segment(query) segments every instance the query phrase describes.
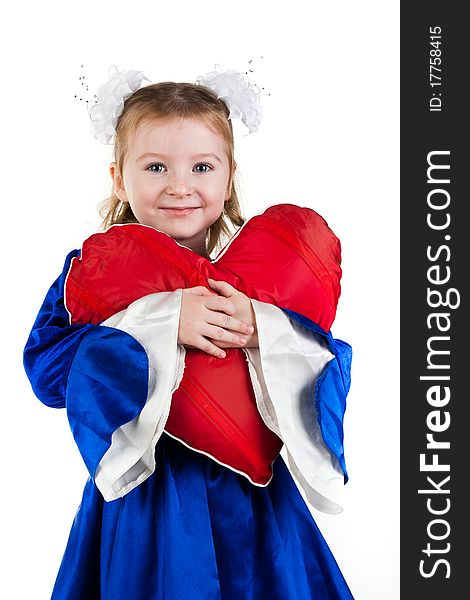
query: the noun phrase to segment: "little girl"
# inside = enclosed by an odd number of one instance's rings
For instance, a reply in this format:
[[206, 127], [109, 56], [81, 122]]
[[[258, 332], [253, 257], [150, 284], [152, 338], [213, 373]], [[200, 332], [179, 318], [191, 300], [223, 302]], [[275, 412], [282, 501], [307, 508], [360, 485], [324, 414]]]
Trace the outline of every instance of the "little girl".
[[[51, 596], [53, 600], [232, 600], [345, 600], [353, 597], [298, 488], [302, 488], [313, 506], [330, 514], [341, 511], [339, 494], [346, 475], [342, 450], [342, 423], [345, 397], [349, 387], [349, 347], [302, 314], [255, 298], [224, 279], [199, 279], [199, 284], [143, 295], [121, 312], [99, 322], [74, 322], [67, 285], [77, 260], [86, 259], [85, 250], [68, 254], [63, 271], [48, 292], [25, 347], [24, 364], [36, 396], [49, 407], [66, 408], [72, 432], [90, 473]], [[252, 132], [260, 122], [259, 99], [236, 72], [210, 73], [194, 84], [166, 82], [142, 86], [144, 77], [137, 71], [120, 72], [98, 91], [98, 102], [89, 110], [96, 138], [107, 143], [114, 138], [114, 160], [110, 166], [114, 192], [104, 208], [105, 233], [97, 234], [99, 242], [118, 225], [140, 224], [168, 235], [177, 243], [174, 249], [193, 252], [200, 266], [231, 232], [230, 228], [240, 228], [230, 242], [250, 226], [241, 215], [234, 184], [235, 166], [231, 118], [240, 117]], [[196, 350], [216, 361], [227, 361], [232, 349], [244, 349], [262, 419], [286, 446], [290, 470], [279, 454], [272, 464], [272, 476], [267, 484], [254, 484], [246, 473], [171, 435], [166, 427], [171, 399], [183, 376], [185, 356]], [[127, 426], [144, 427], [150, 404], [155, 408], [151, 432], [140, 452], [141, 435]], [[301, 418], [293, 428], [288, 418], [297, 410]], [[228, 244], [212, 264], [231, 251]], [[126, 464], [126, 457], [134, 452], [138, 458]]]

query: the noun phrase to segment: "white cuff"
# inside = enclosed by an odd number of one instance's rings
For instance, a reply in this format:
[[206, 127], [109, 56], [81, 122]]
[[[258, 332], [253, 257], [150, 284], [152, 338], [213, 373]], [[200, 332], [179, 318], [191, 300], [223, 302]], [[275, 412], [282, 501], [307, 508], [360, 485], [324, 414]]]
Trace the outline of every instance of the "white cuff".
[[141, 412], [131, 421], [118, 428], [112, 435], [111, 445], [99, 463], [95, 475], [95, 483], [107, 502], [122, 497], [149, 477], [155, 470], [154, 450], [157, 442], [162, 433], [169, 415], [172, 395], [179, 385], [183, 375], [184, 368], [185, 348], [177, 343], [182, 294], [180, 289], [173, 292], [162, 292], [145, 296], [135, 301], [126, 309], [108, 318], [101, 325], [122, 330], [134, 337], [144, 348], [149, 360], [149, 376], [147, 401]]
[[283, 441], [288, 459], [288, 466], [298, 487], [303, 490], [309, 503], [319, 511], [334, 514], [342, 512], [342, 498], [344, 483], [344, 475], [337, 459], [324, 444], [317, 418], [314, 393], [316, 381], [326, 365], [334, 356], [327, 348], [321, 337], [292, 320], [280, 309], [272, 305], [252, 299], [252, 305], [255, 312], [258, 334], [259, 348], [246, 348], [249, 368], [259, 412], [265, 422]]

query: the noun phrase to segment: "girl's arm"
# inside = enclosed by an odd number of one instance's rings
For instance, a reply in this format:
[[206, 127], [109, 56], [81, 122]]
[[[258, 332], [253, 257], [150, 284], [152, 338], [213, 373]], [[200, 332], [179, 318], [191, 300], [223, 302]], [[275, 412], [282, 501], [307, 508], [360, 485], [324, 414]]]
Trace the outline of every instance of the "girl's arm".
[[[331, 332], [326, 332], [318, 325], [306, 317], [289, 309], [281, 309], [270, 304], [251, 299], [226, 282], [209, 279], [208, 282], [212, 289], [230, 300], [236, 308], [235, 317], [254, 327], [254, 332], [247, 340], [245, 348], [259, 348], [266, 368], [271, 361], [267, 347], [269, 342], [273, 356], [280, 353], [282, 346], [290, 342], [292, 348], [297, 347], [290, 352], [292, 357], [304, 358], [303, 353], [309, 349], [301, 344], [305, 338], [313, 340], [314, 348], [311, 361], [315, 362], [316, 356], [320, 357], [318, 363], [321, 376], [315, 376], [315, 409], [318, 413], [318, 419], [325, 442], [331, 451], [337, 458], [347, 481], [347, 474], [344, 457], [343, 438], [343, 422], [347, 396], [350, 386], [350, 376], [352, 353], [351, 346], [342, 340], [333, 338]], [[233, 347], [233, 344], [214, 342], [221, 347]], [[261, 330], [265, 343], [260, 345], [259, 330]], [[280, 340], [279, 331], [284, 331], [284, 338]]]
[[33, 326], [25, 347], [23, 356], [24, 368], [36, 395], [45, 405], [56, 408], [65, 408], [65, 399], [67, 375], [75, 352], [80, 342], [89, 330], [94, 328], [90, 325], [68, 325], [68, 315], [63, 304], [63, 293], [64, 281], [71, 259], [79, 253], [73, 250], [67, 257], [62, 274], [58, 277], [49, 290]]
[[265, 422], [284, 442], [291, 471], [312, 505], [321, 511], [334, 513], [341, 511], [342, 486], [347, 479], [343, 442], [343, 423], [347, 396], [350, 385], [351, 347], [343, 341], [335, 339], [315, 323], [298, 313], [249, 298], [226, 282], [209, 280], [212, 289], [232, 301], [237, 308], [235, 315], [240, 319], [255, 324], [255, 336], [247, 341], [246, 352], [258, 408]]
[[289, 467], [298, 485], [304, 492], [311, 505], [321, 511], [334, 514], [342, 511], [344, 484], [347, 480], [343, 443], [343, 422], [349, 385], [351, 352], [350, 346], [339, 340], [335, 340], [318, 326], [301, 315], [272, 305], [251, 299], [256, 315], [259, 343], [259, 347], [246, 349], [259, 411], [270, 428], [277, 433], [284, 443]]
[[[70, 325], [67, 311], [64, 305], [64, 285], [71, 261], [78, 251], [68, 254], [62, 273], [49, 290], [31, 331], [24, 350], [24, 366], [35, 394], [46, 405], [57, 408], [66, 408], [71, 429], [85, 464], [106, 500], [124, 495], [154, 471], [153, 449], [166, 421], [171, 395], [183, 368], [177, 340], [181, 292], [154, 294], [138, 301], [100, 325]], [[138, 449], [133, 455], [120, 452], [126, 427], [132, 429], [131, 436]], [[137, 419], [152, 400], [153, 412], [145, 418]], [[155, 365], [158, 369], [160, 383], [156, 386]], [[137, 421], [143, 422], [141, 427], [136, 426]]]

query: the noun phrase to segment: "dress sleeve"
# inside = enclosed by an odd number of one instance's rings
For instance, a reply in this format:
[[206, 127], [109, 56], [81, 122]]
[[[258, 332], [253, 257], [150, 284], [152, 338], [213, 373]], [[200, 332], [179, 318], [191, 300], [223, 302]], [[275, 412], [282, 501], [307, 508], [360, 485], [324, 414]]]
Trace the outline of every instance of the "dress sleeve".
[[342, 512], [342, 493], [347, 477], [343, 447], [343, 421], [350, 381], [351, 347], [344, 342], [335, 339], [310, 320], [292, 311], [280, 309], [272, 305], [252, 299], [258, 330], [259, 347], [245, 349], [259, 411], [265, 422], [284, 442], [289, 468], [297, 484], [304, 492], [311, 505], [323, 512], [334, 514]]
[[111, 501], [126, 494], [152, 474], [155, 469], [154, 449], [166, 423], [173, 391], [179, 384], [184, 366], [184, 349], [176, 344], [182, 291], [153, 294], [140, 299], [99, 325], [70, 325], [70, 318], [64, 304], [64, 283], [73, 257], [79, 255], [77, 250], [68, 255], [62, 273], [49, 290], [24, 348], [24, 366], [34, 392], [43, 403], [54, 408], [65, 408], [72, 433], [89, 472], [106, 501]]

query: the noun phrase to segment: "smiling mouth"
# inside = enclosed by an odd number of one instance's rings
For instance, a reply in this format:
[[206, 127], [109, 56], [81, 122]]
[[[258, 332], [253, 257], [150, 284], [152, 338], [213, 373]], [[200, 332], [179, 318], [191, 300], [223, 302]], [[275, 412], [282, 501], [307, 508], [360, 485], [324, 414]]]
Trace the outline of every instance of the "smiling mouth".
[[167, 213], [178, 216], [183, 216], [187, 215], [192, 214], [192, 212], [200, 208], [200, 207], [171, 207], [167, 208], [160, 208]]

